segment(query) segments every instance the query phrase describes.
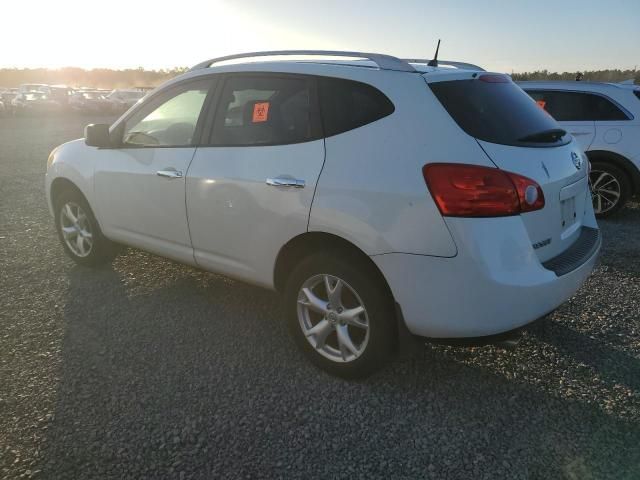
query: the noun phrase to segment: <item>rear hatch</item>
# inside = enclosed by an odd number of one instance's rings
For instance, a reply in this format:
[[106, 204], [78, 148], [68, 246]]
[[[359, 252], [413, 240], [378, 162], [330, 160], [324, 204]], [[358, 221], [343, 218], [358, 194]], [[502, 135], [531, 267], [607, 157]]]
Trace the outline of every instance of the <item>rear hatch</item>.
[[425, 78], [435, 95], [462, 130], [474, 137], [484, 152], [498, 168], [525, 176], [537, 182], [544, 192], [545, 204], [543, 209], [521, 214], [533, 247], [540, 261], [544, 262], [560, 254], [573, 244], [580, 235], [583, 221], [590, 204], [586, 157], [571, 136], [567, 133], [522, 90], [507, 75], [473, 72], [460, 72], [455, 77], [451, 74], [441, 76], [425, 74]]

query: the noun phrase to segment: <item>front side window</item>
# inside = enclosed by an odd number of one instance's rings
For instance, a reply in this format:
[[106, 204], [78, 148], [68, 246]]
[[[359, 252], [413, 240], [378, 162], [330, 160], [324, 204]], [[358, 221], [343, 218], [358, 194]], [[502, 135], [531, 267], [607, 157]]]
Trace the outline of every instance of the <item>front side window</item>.
[[312, 81], [303, 77], [271, 76], [241, 76], [228, 78], [219, 100], [214, 123], [212, 143], [216, 145], [235, 146], [276, 145], [297, 143], [319, 139], [319, 117], [315, 103]]
[[210, 87], [210, 80], [190, 83], [177, 88], [166, 96], [162, 96], [142, 106], [133, 116], [126, 120], [122, 140], [124, 146], [152, 147], [157, 146], [189, 146], [193, 144], [196, 127], [200, 114]]
[[628, 120], [629, 118], [624, 112], [608, 99], [599, 95], [579, 92], [551, 91], [539, 90], [530, 90], [526, 92], [543, 108], [558, 121], [605, 121]]

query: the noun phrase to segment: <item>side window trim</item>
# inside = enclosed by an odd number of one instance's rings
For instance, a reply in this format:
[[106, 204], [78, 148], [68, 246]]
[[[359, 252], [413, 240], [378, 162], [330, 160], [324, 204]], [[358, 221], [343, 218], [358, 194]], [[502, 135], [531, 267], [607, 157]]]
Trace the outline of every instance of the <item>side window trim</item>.
[[[318, 84], [316, 75], [312, 75], [278, 72], [244, 72], [240, 73], [230, 73], [220, 74], [217, 83], [216, 91], [211, 100], [209, 113], [205, 122], [200, 147], [240, 147], [245, 148], [286, 145], [312, 142], [324, 138], [324, 133], [322, 129], [321, 113], [319, 103]], [[224, 144], [219, 144], [214, 142], [214, 129], [216, 125], [218, 115], [222, 114], [220, 107], [220, 99], [228, 82], [237, 78], [267, 78], [300, 79], [306, 81], [309, 87], [310, 95], [310, 112], [311, 116], [310, 121], [312, 130], [312, 134], [310, 139], [298, 142], [289, 143], [258, 144], [238, 145], [232, 144], [228, 145]]]
[[526, 90], [527, 94], [532, 93], [539, 93], [543, 94], [548, 92], [557, 93], [572, 93], [596, 96], [604, 99], [612, 104], [622, 112], [627, 118], [624, 120], [566, 120], [569, 121], [579, 121], [594, 122], [592, 121], [602, 122], [615, 121], [613, 122], [630, 121], [635, 119], [634, 115], [627, 109], [614, 99], [604, 94], [597, 92], [582, 90], [575, 90], [573, 89], [569, 90], [553, 88], [531, 88]]
[[[203, 138], [203, 128], [205, 121], [206, 115], [211, 104], [212, 99], [218, 88], [219, 82], [219, 75], [208, 75], [189, 79], [178, 83], [166, 89], [159, 90], [144, 101], [128, 114], [113, 125], [110, 131], [112, 138], [115, 136], [119, 138], [115, 149], [137, 149], [160, 148], [188, 148], [197, 147], [201, 145]], [[192, 84], [203, 82], [204, 81], [209, 82], [208, 90], [197, 120], [192, 141], [190, 145], [144, 145], [122, 144], [122, 137], [126, 123], [143, 109], [151, 105], [159, 106], [170, 99], [176, 96], [176, 91], [186, 91], [188, 86]]]

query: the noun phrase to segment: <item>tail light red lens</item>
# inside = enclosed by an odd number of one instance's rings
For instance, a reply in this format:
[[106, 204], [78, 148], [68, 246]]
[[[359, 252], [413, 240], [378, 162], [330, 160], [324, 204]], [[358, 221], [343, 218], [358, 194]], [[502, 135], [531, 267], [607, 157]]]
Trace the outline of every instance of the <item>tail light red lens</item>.
[[473, 165], [436, 163], [423, 166], [423, 175], [426, 183], [442, 215], [460, 217], [493, 217], [514, 215], [542, 209], [545, 204], [543, 191], [535, 181], [524, 176], [494, 168]]

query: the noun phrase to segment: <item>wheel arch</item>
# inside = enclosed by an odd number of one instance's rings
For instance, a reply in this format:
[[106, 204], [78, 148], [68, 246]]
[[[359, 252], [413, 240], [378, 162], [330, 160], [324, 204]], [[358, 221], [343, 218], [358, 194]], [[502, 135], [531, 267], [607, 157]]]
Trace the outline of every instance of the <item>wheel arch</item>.
[[625, 157], [615, 152], [603, 150], [594, 150], [585, 152], [591, 163], [597, 161], [614, 165], [626, 173], [629, 178], [632, 190], [631, 194], [635, 195], [640, 193], [640, 170], [635, 165], [635, 164]]
[[393, 299], [393, 294], [384, 276], [378, 267], [365, 252], [351, 242], [337, 235], [323, 232], [307, 232], [297, 236], [290, 240], [280, 249], [275, 262], [273, 280], [276, 291], [283, 292], [289, 273], [297, 263], [307, 256], [318, 252], [337, 251], [344, 253], [357, 262], [380, 280]]
[[62, 192], [69, 190], [75, 191], [82, 195], [87, 202], [88, 203], [87, 197], [77, 185], [73, 182], [67, 178], [63, 177], [58, 177], [52, 180], [50, 191], [50, 197], [51, 205], [55, 207], [56, 200]]

